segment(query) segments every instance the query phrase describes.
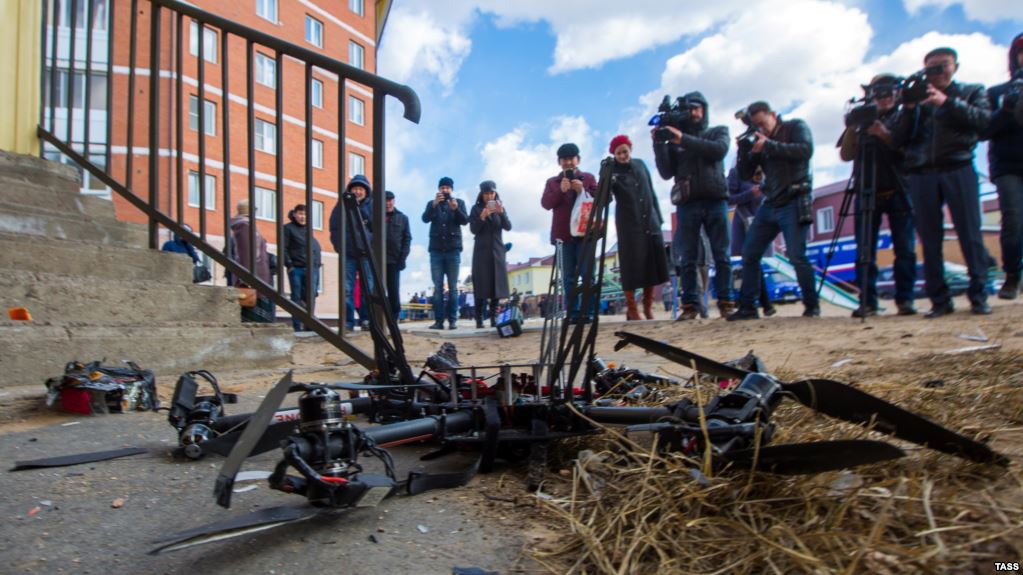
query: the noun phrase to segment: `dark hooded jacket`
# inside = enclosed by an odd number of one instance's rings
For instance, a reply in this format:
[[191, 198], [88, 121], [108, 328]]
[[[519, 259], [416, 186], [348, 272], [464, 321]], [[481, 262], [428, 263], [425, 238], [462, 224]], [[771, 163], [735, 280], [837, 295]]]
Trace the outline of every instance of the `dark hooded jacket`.
[[432, 253], [455, 252], [461, 252], [463, 248], [461, 226], [468, 224], [468, 216], [464, 200], [456, 199], [458, 209], [452, 210], [445, 201], [433, 206], [433, 200], [428, 201], [422, 216], [422, 222], [430, 224], [428, 252]]
[[723, 162], [729, 147], [729, 133], [727, 128], [723, 126], [708, 128], [709, 111], [706, 99], [700, 92], [689, 92], [682, 99], [692, 102], [698, 102], [704, 107], [704, 116], [699, 124], [688, 124], [684, 126], [681, 145], [664, 142], [654, 143], [655, 162], [659, 173], [663, 179], [675, 179], [676, 183], [689, 179], [690, 200], [728, 200], [728, 190], [723, 166]]
[[161, 251], [180, 253], [188, 255], [197, 266], [200, 262], [200, 257], [193, 246], [180, 238], [175, 232], [173, 235], [173, 239], [165, 242], [161, 247]]
[[990, 175], [991, 179], [1008, 174], [1023, 175], [1023, 126], [1018, 119], [1023, 109], [1023, 98], [1020, 93], [1023, 89], [1023, 70], [1018, 66], [1017, 56], [1023, 49], [1023, 33], [1014, 39], [1009, 52], [1009, 69], [1011, 78], [1009, 82], [993, 86], [988, 92], [989, 100], [994, 111], [989, 124], [982, 134], [982, 138], [990, 141], [988, 154]]
[[975, 148], [981, 132], [986, 129], [990, 120], [990, 104], [985, 89], [980, 84], [964, 84], [954, 81], [945, 89], [946, 101], [940, 108], [930, 105], [918, 105], [911, 109], [903, 107], [893, 135], [894, 144], [904, 150], [904, 166], [908, 173], [922, 173], [932, 170], [945, 171], [958, 169], [972, 164]]
[[759, 165], [764, 173], [764, 181], [761, 187], [765, 203], [770, 206], [779, 207], [787, 204], [803, 193], [808, 193], [812, 187], [812, 175], [810, 169], [810, 162], [814, 149], [811, 130], [805, 122], [799, 119], [785, 120], [778, 116], [777, 125], [759, 154], [750, 152], [741, 162], [749, 166], [751, 173]]
[[[288, 215], [290, 223], [284, 226], [283, 230], [284, 246], [283, 252], [284, 256], [284, 267], [289, 268], [307, 268], [307, 245], [306, 241], [307, 225], [298, 224], [294, 216], [294, 211], [289, 211]], [[318, 268], [321, 264], [321, 247], [314, 234], [312, 238], [313, 258], [313, 267]]]
[[[356, 234], [352, 226], [346, 226], [345, 251], [346, 257], [356, 257], [358, 253], [356, 246], [363, 247], [367, 252], [372, 244], [372, 188], [364, 175], [355, 175], [346, 186], [346, 193], [355, 185], [359, 184], [366, 188], [367, 194], [364, 200], [359, 204], [358, 211], [361, 219], [365, 226], [368, 244], [361, 246], [361, 234]], [[340, 219], [342, 215], [341, 209], [343, 200], [339, 200], [331, 212], [329, 221], [330, 239], [335, 251], [340, 253], [341, 239], [341, 224]]]

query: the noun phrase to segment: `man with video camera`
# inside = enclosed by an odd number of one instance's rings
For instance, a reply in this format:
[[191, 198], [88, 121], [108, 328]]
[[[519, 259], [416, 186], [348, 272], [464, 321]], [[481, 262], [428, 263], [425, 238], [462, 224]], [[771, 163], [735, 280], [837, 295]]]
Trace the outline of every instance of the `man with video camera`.
[[689, 93], [678, 99], [678, 124], [673, 126], [671, 122], [660, 123], [651, 131], [657, 169], [663, 179], [675, 179], [671, 202], [677, 206], [677, 233], [680, 237], [681, 253], [682, 311], [678, 320], [691, 320], [698, 316], [703, 303], [697, 280], [697, 263], [702, 227], [707, 234], [715, 267], [715, 286], [719, 311], [725, 318], [736, 309], [731, 292], [731, 265], [729, 251], [728, 191], [722, 162], [729, 148], [729, 130], [723, 126], [708, 127], [708, 114], [707, 101], [699, 91]]
[[857, 286], [861, 287], [860, 306], [852, 312], [852, 317], [861, 318], [876, 315], [878, 306], [877, 281], [878, 269], [876, 261], [878, 237], [882, 216], [887, 213], [894, 257], [895, 300], [899, 316], [916, 314], [913, 303], [916, 272], [915, 235], [912, 208], [908, 196], [908, 185], [902, 170], [902, 153], [893, 147], [891, 131], [898, 117], [896, 102], [900, 80], [892, 74], [879, 74], [865, 88], [864, 104], [853, 109], [846, 117], [846, 128], [840, 139], [840, 156], [843, 161], [853, 161], [853, 180], [855, 192], [855, 224], [857, 248]]
[[762, 279], [761, 262], [763, 255], [779, 233], [783, 233], [788, 258], [795, 270], [804, 306], [803, 317], [819, 317], [820, 310], [813, 269], [806, 255], [806, 231], [812, 220], [812, 178], [809, 164], [813, 153], [812, 134], [807, 124], [801, 119], [784, 120], [777, 115], [766, 102], [758, 101], [749, 105], [746, 111], [750, 124], [757, 129], [752, 135], [754, 142], [739, 145], [739, 174], [752, 174], [759, 165], [765, 174], [762, 190], [764, 199], [749, 228], [743, 250], [741, 294], [737, 311], [727, 317], [728, 321], [758, 319], [756, 304]]
[[998, 294], [1001, 299], [1015, 299], [1019, 293], [1021, 269], [1023, 269], [1023, 33], [1014, 38], [1009, 51], [1010, 81], [993, 87], [987, 92], [994, 111], [989, 125], [982, 135], [982, 139], [989, 140], [989, 175], [997, 190], [1002, 221], [1000, 233], [1000, 240], [1003, 264], [1006, 278]]
[[989, 256], [982, 240], [978, 177], [973, 165], [974, 152], [980, 134], [990, 122], [990, 109], [986, 92], [980, 84], [962, 84], [952, 79], [959, 66], [956, 51], [946, 46], [929, 51], [924, 60], [926, 83], [919, 89], [906, 85], [903, 91], [903, 109], [893, 134], [894, 145], [902, 149], [917, 232], [923, 245], [925, 288], [933, 307], [924, 317], [935, 318], [953, 313], [954, 307], [944, 275], [943, 241], [944, 237], [944, 203], [948, 206], [970, 278], [967, 294], [974, 314], [985, 315], [991, 313], [985, 290], [988, 276]]

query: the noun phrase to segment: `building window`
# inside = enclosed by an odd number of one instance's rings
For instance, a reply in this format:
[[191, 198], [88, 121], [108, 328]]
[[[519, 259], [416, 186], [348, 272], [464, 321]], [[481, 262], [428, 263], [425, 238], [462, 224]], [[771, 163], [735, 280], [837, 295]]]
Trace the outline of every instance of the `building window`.
[[[203, 34], [203, 57], [207, 62], [215, 64], [218, 62], [218, 33], [216, 30], [206, 27]], [[199, 26], [197, 22], [193, 21], [190, 24], [189, 44], [190, 54], [193, 56], [198, 56], [198, 46]]]
[[323, 33], [323, 24], [318, 20], [310, 16], [306, 15], [305, 28], [305, 38], [307, 42], [318, 47], [322, 47]]
[[[188, 176], [188, 205], [191, 207], [200, 207], [199, 197], [200, 199], [199, 173], [194, 171], [189, 171]], [[216, 206], [216, 177], [207, 173], [205, 176], [205, 209], [208, 211], [214, 211]]]
[[349, 41], [349, 64], [354, 67], [362, 69], [364, 66], [364, 48], [359, 44], [353, 41]]
[[[43, 101], [48, 102], [54, 107], [63, 108], [67, 106], [68, 88], [68, 69], [57, 69], [57, 76], [56, 89], [51, 95], [50, 91], [51, 69], [46, 67], [44, 74], [44, 94]], [[105, 111], [108, 93], [106, 75], [101, 73], [92, 73], [88, 87], [91, 91], [90, 106], [92, 110]], [[84, 108], [86, 86], [86, 75], [81, 72], [75, 72], [72, 76], [74, 80], [74, 90], [72, 107], [79, 110]]]
[[362, 156], [353, 152], [349, 152], [348, 157], [348, 173], [349, 177], [353, 177], [356, 175], [365, 175], [365, 157]]
[[322, 230], [323, 226], [324, 206], [323, 202], [314, 200], [312, 203], [311, 218], [312, 226], [314, 230]]
[[828, 233], [834, 231], [833, 207], [825, 207], [818, 210], [816, 215], [817, 223], [817, 233], [820, 234]]
[[256, 0], [256, 11], [257, 15], [275, 24], [277, 23], [278, 9], [278, 0]]
[[[94, 0], [92, 3], [81, 0], [77, 3], [75, 18], [74, 27], [81, 30], [86, 28], [88, 7], [91, 3], [94, 11], [93, 30], [108, 30], [107, 13], [107, 0]], [[57, 15], [58, 25], [62, 27], [69, 27], [71, 22], [71, 1], [65, 0], [60, 7], [60, 14]], [[51, 13], [47, 19], [52, 24], [53, 16]], [[49, 5], [52, 13], [52, 2]]]
[[348, 4], [350, 11], [351, 11], [360, 17], [364, 15], [364, 0], [348, 0]]
[[276, 125], [256, 118], [255, 123], [255, 149], [264, 152], [271, 154], [276, 154]]
[[276, 62], [273, 58], [258, 52], [255, 59], [255, 81], [270, 88], [276, 88]]
[[312, 106], [319, 108], [323, 108], [323, 83], [316, 79], [312, 79], [311, 86], [311, 100]]
[[364, 101], [354, 96], [349, 96], [349, 112], [348, 117], [351, 122], [360, 125], [364, 125], [365, 104]]
[[[204, 131], [207, 136], [216, 136], [216, 120], [217, 106], [215, 102], [205, 100], [204, 109]], [[189, 95], [189, 128], [194, 131], [198, 130], [199, 120], [198, 97], [194, 95]]]
[[313, 139], [311, 148], [312, 152], [312, 166], [315, 168], [323, 168], [323, 160], [324, 146], [322, 141]]
[[255, 217], [261, 220], [276, 221], [276, 194], [275, 190], [256, 186], [255, 189], [255, 206], [256, 210]]

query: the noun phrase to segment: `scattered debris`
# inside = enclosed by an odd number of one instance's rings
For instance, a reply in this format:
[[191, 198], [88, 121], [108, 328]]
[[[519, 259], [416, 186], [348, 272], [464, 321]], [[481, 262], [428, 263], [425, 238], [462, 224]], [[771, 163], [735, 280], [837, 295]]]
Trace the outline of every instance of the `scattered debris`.
[[39, 506], [35, 506], [35, 507], [28, 511], [27, 516], [31, 517], [37, 514], [41, 511], [41, 507]]
[[242, 493], [250, 491], [257, 489], [258, 485], [249, 485], [247, 486], [233, 489], [234, 494], [235, 493]]
[[117, 509], [121, 508], [124, 506], [125, 500], [122, 498], [116, 498], [111, 504], [111, 508]]
[[923, 388], [937, 388], [944, 387], [945, 383], [944, 380], [938, 379], [934, 379], [923, 382]]
[[21, 307], [12, 307], [7, 309], [8, 313], [9, 319], [13, 321], [32, 321], [31, 314], [27, 308]]
[[970, 341], [984, 342], [988, 342], [989, 339], [983, 332], [980, 328], [977, 328], [977, 332], [976, 335], [972, 335], [964, 333], [961, 333], [957, 335], [958, 338]]
[[997, 349], [1001, 347], [1001, 344], [990, 344], [988, 345], [971, 346], [944, 351], [943, 354], [949, 355], [953, 355], [971, 353], [988, 350]]
[[39, 503], [40, 505], [50, 507], [48, 506], [52, 506], [52, 501], [50, 500], [40, 500]]
[[838, 361], [834, 363], [829, 367], [834, 368], [839, 368], [848, 364], [852, 363], [854, 361], [850, 358], [846, 358]]
[[73, 422], [69, 422], [61, 424], [61, 426], [66, 427], [80, 424], [82, 422], [78, 421], [71, 421]]
[[254, 470], [250, 471], [244, 471], [239, 473], [236, 478], [236, 482], [244, 481], [261, 480], [269, 478], [272, 472], [260, 470]]
[[428, 533], [429, 529], [426, 526], [422, 525], [417, 525], [417, 528], [420, 532], [424, 534]]
[[378, 544], [379, 544], [379, 540], [377, 538], [373, 533], [368, 536], [368, 540], [373, 543]]

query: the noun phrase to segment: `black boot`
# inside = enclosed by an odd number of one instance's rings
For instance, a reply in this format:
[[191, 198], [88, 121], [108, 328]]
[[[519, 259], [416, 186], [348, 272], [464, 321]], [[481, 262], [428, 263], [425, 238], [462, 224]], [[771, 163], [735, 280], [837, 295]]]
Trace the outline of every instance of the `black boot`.
[[1007, 273], [1006, 278], [998, 293], [998, 297], [1001, 299], [1012, 300], [1017, 298], [1019, 293], [1020, 273]]

